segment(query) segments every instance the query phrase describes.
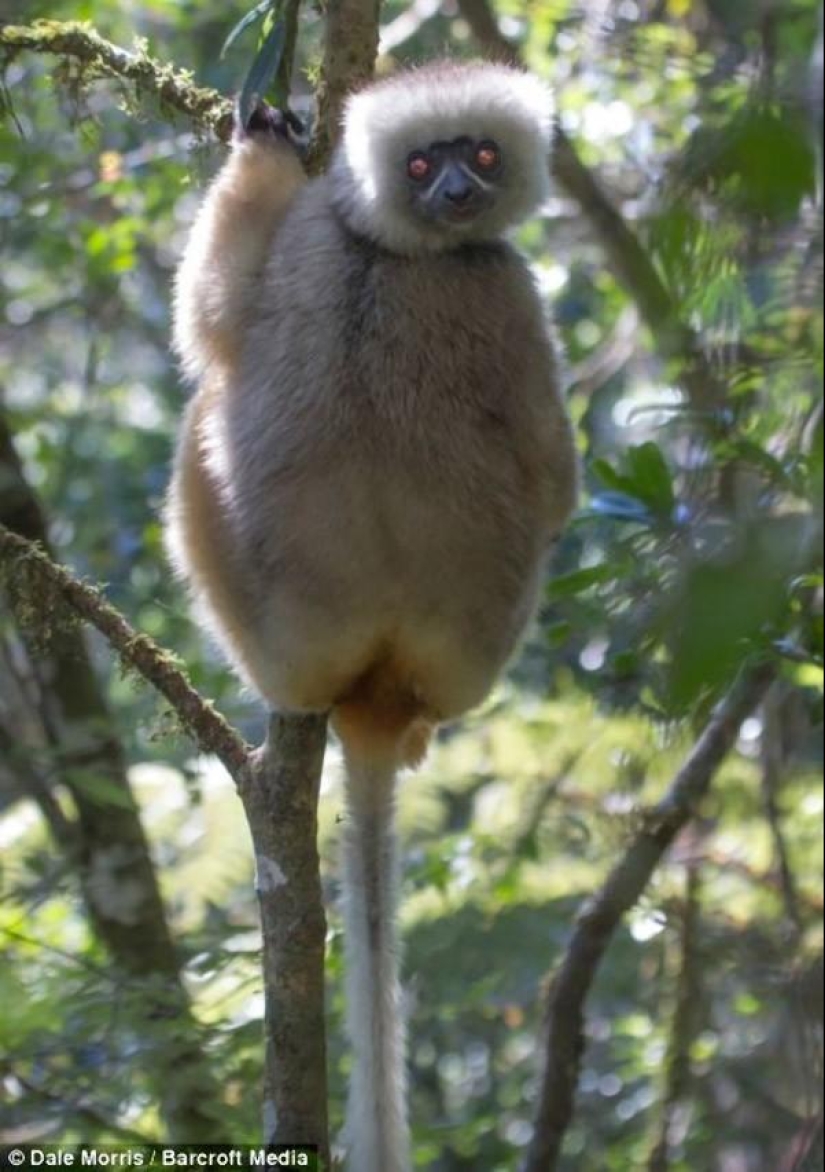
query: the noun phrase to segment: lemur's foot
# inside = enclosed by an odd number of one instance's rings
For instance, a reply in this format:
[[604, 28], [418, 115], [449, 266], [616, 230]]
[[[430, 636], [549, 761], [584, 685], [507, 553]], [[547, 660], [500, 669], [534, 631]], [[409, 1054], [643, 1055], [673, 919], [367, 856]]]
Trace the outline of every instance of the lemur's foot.
[[267, 138], [281, 140], [300, 150], [301, 146], [300, 136], [303, 132], [303, 126], [300, 120], [292, 111], [275, 108], [259, 98], [244, 124], [239, 105], [235, 106], [234, 131], [235, 139], [241, 141], [251, 138]]

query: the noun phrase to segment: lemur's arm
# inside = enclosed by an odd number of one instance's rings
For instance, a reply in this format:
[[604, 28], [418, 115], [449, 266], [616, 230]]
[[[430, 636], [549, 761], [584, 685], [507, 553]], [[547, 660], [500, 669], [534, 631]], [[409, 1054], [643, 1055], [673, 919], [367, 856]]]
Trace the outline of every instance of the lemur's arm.
[[236, 363], [239, 338], [255, 307], [259, 283], [275, 232], [296, 193], [307, 180], [297, 152], [291, 141], [286, 117], [261, 103], [245, 128], [237, 128], [229, 157], [209, 190], [194, 224], [176, 280], [174, 343], [188, 373], [196, 380], [216, 366], [230, 372]]

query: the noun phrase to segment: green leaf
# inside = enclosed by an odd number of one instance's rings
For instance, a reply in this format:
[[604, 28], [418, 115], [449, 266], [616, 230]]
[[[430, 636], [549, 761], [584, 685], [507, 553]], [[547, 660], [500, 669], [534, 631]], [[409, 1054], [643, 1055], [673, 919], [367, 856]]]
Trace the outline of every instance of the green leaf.
[[621, 473], [605, 460], [600, 458], [593, 461], [591, 465], [591, 469], [607, 488], [621, 493], [633, 495], [633, 486], [629, 478]]
[[272, 11], [279, 7], [279, 0], [261, 0], [258, 4], [250, 11], [232, 28], [225, 41], [220, 52], [220, 57], [223, 58], [238, 38], [250, 27], [263, 19]]
[[727, 148], [716, 165], [711, 166], [714, 176], [734, 185], [734, 194], [749, 214], [780, 219], [795, 215], [803, 199], [815, 189], [815, 156], [807, 122], [801, 110], [757, 107], [745, 111], [727, 131]]
[[239, 101], [239, 114], [243, 126], [248, 123], [258, 99], [263, 97], [271, 85], [278, 71], [282, 59], [286, 38], [286, 23], [280, 19], [275, 24], [263, 43], [255, 59], [244, 84]]
[[668, 633], [670, 651], [669, 704], [673, 713], [686, 713], [704, 691], [715, 693], [727, 684], [749, 656], [770, 646], [787, 608], [788, 586], [798, 560], [798, 543], [795, 530], [786, 524], [761, 527], [748, 535], [747, 541], [711, 562], [701, 563], [691, 567], [684, 580]]
[[676, 499], [671, 473], [666, 459], [658, 445], [651, 442], [629, 448], [624, 454], [621, 469], [616, 469], [603, 459], [596, 459], [591, 466], [594, 473], [611, 491], [606, 497], [620, 496], [626, 500], [622, 512], [626, 510], [628, 499], [636, 499], [657, 515], [670, 517], [675, 507]]
[[625, 678], [629, 678], [638, 674], [641, 668], [641, 659], [639, 654], [634, 650], [624, 650], [614, 654], [610, 660], [613, 673], [616, 677]]
[[614, 581], [616, 574], [614, 568], [606, 564], [600, 564], [563, 575], [556, 578], [551, 582], [549, 592], [551, 597], [556, 599], [575, 596], [594, 586]]
[[632, 483], [634, 494], [660, 514], [670, 515], [675, 507], [676, 499], [670, 470], [664, 454], [657, 444], [648, 442], [639, 446], [629, 449], [625, 457], [630, 482]]

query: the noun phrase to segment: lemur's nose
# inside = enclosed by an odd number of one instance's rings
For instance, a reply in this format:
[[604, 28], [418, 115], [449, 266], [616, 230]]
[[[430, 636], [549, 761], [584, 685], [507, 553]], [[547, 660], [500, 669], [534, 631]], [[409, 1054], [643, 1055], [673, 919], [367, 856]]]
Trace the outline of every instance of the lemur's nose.
[[466, 174], [462, 167], [451, 160], [447, 165], [441, 190], [444, 199], [456, 207], [462, 207], [469, 202], [473, 194], [473, 184], [470, 177]]
[[466, 203], [472, 196], [473, 190], [470, 184], [465, 179], [448, 184], [445, 190], [445, 196], [450, 202], [460, 206]]

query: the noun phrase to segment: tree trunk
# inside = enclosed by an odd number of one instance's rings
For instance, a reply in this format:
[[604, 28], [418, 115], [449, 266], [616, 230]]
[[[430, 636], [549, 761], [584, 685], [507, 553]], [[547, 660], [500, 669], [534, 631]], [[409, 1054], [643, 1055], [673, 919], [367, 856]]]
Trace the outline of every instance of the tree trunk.
[[241, 796], [252, 835], [256, 862], [256, 887], [261, 911], [266, 1013], [266, 1076], [263, 1135], [267, 1143], [316, 1145], [324, 1168], [329, 1166], [324, 986], [326, 926], [317, 842], [317, 807], [326, 738], [326, 718], [315, 716], [300, 717], [272, 715], [267, 743], [256, 754], [251, 768], [241, 784]]

